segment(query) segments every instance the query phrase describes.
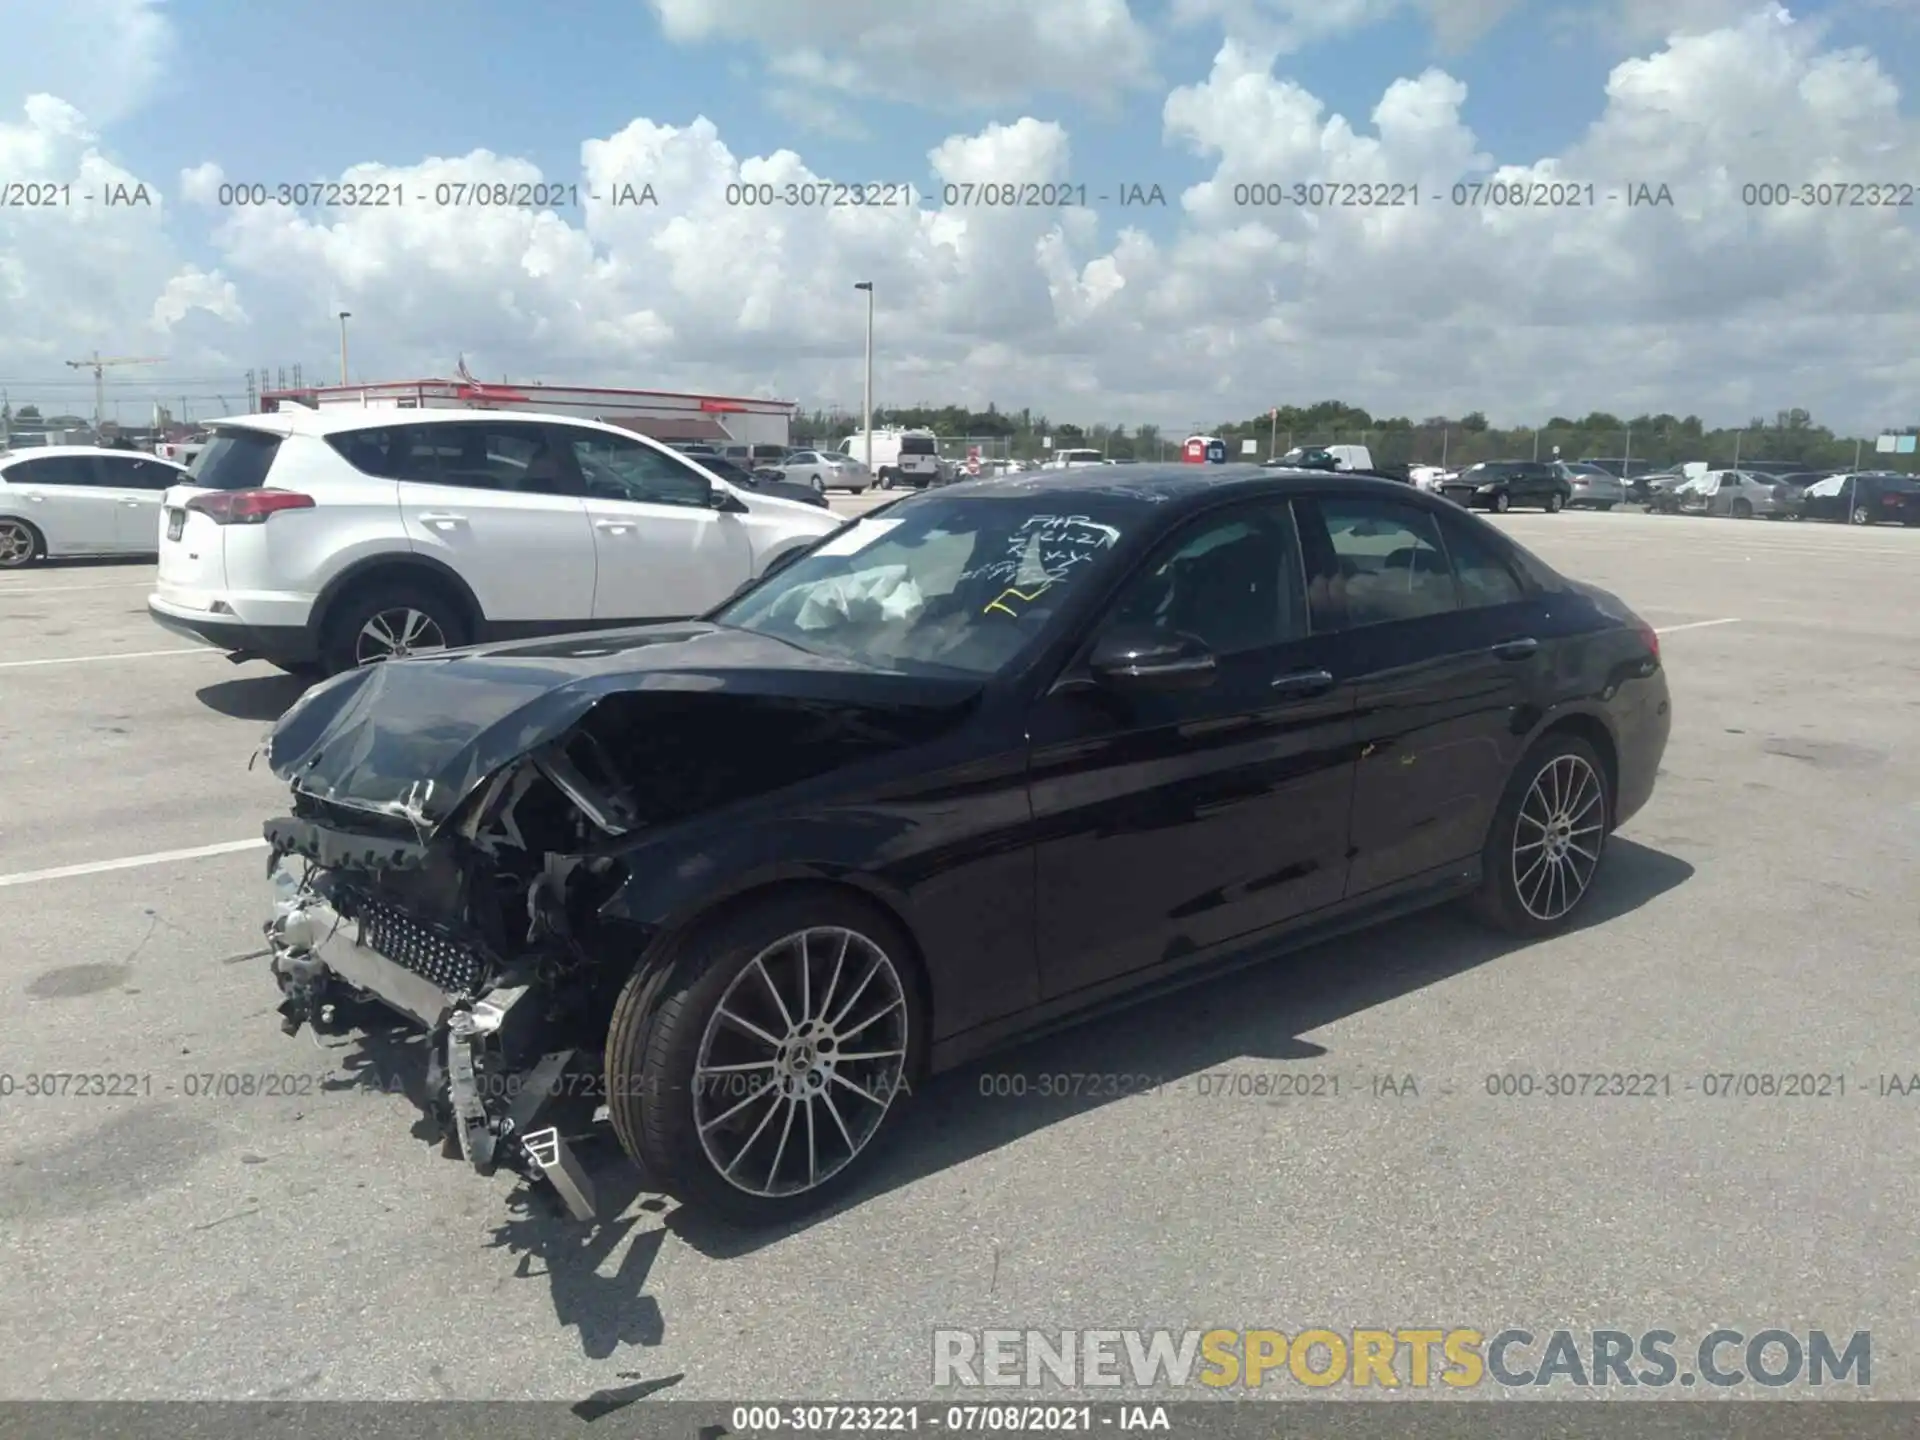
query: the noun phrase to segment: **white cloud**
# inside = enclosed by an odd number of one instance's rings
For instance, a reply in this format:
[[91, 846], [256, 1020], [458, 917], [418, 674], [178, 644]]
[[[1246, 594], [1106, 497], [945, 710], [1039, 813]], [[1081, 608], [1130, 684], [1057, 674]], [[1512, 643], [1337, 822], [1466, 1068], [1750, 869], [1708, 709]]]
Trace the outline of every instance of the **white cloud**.
[[236, 286], [217, 271], [209, 273], [189, 264], [170, 279], [152, 309], [151, 322], [155, 331], [170, 331], [195, 311], [201, 311], [231, 324], [244, 324], [248, 317], [240, 305]]
[[772, 58], [775, 69], [790, 80], [821, 89], [926, 104], [1006, 105], [1049, 93], [1096, 99], [1151, 83], [1151, 36], [1121, 0], [811, 0], [650, 0], [669, 39], [683, 43], [734, 41], [757, 45]]
[[0, 70], [0, 114], [16, 112], [32, 94], [47, 94], [60, 98], [103, 128], [140, 109], [157, 93], [177, 48], [176, 36], [159, 0], [8, 0], [5, 9], [8, 60]]
[[[353, 355], [370, 376], [445, 372], [463, 352], [484, 375], [782, 394], [812, 404], [859, 396], [864, 307], [855, 280], [876, 284], [879, 399], [1032, 405], [1063, 418], [1188, 423], [1338, 395], [1382, 413], [1484, 412], [1515, 421], [1562, 411], [1693, 411], [1726, 420], [1803, 404], [1823, 419], [1864, 426], [1909, 419], [1920, 370], [1906, 339], [1920, 313], [1920, 257], [1909, 209], [1743, 206], [1742, 185], [1883, 179], [1920, 174], [1920, 137], [1887, 73], [1866, 53], [1824, 49], [1819, 28], [1758, 11], [1732, 26], [1682, 35], [1612, 70], [1600, 119], [1559, 156], [1493, 155], [1463, 120], [1466, 86], [1439, 67], [1393, 82], [1366, 115], [1340, 116], [1302, 85], [1276, 76], [1249, 42], [1224, 44], [1208, 75], [1165, 98], [1165, 143], [1208, 167], [1152, 232], [1123, 228], [1139, 211], [977, 203], [949, 208], [843, 204], [798, 151], [738, 155], [706, 118], [678, 127], [641, 119], [582, 146], [577, 172], [545, 176], [528, 160], [480, 151], [401, 167], [357, 166], [341, 178], [397, 185], [404, 204], [305, 215], [268, 206], [217, 210], [205, 242], [169, 233], [164, 212], [0, 212], [0, 361], [10, 373], [46, 373], [92, 345], [123, 354], [139, 326], [162, 326], [175, 364], [199, 373], [333, 352], [337, 309], [353, 311]], [[927, 155], [926, 189], [1069, 180], [1077, 159], [1064, 126], [1033, 115], [951, 136]], [[0, 135], [0, 175], [122, 177], [72, 108], [43, 99]], [[1374, 208], [1249, 204], [1245, 186], [1417, 182], [1418, 204]], [[1454, 206], [1450, 187], [1469, 178], [1592, 192], [1595, 203], [1560, 209]], [[578, 185], [552, 211], [431, 203], [437, 189], [480, 183]], [[179, 175], [183, 197], [217, 202], [221, 171], [212, 160]], [[1632, 208], [1611, 197], [1636, 184], [1670, 187], [1673, 208]]]

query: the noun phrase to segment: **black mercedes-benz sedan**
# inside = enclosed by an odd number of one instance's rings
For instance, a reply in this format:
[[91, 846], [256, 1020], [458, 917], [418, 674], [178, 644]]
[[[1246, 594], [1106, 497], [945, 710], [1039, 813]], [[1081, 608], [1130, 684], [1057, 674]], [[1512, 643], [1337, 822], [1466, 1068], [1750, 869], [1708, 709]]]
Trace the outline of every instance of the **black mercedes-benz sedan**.
[[292, 791], [291, 813], [266, 824], [277, 901], [268, 927], [285, 1028], [342, 1029], [375, 1000], [432, 1034], [427, 1092], [468, 1160], [549, 1180], [577, 1216], [595, 1212], [591, 1181], [568, 1143], [605, 1119], [653, 1185], [741, 1224], [780, 1221], [852, 1185], [881, 1134], [903, 1128], [920, 1078], [1091, 1007], [1454, 898], [1522, 937], [1568, 926], [1595, 884], [1611, 831], [1648, 801], [1670, 728], [1669, 698], [1655, 632], [1613, 595], [1560, 575], [1477, 516], [1391, 481], [1234, 467], [1141, 466], [1032, 473], [926, 491], [848, 524], [701, 620], [413, 657], [348, 672], [312, 690], [275, 726], [266, 753]]

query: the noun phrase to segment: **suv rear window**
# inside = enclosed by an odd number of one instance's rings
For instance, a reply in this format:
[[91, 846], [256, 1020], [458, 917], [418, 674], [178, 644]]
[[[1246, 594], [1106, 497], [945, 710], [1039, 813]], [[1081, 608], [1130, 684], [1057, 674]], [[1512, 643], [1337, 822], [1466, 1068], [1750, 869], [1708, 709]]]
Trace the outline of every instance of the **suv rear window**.
[[236, 427], [215, 432], [191, 467], [191, 484], [199, 487], [227, 491], [258, 488], [264, 484], [282, 439], [279, 435], [267, 431]]
[[932, 437], [918, 436], [906, 436], [901, 439], [900, 453], [904, 455], [931, 456], [937, 454], [936, 443]]

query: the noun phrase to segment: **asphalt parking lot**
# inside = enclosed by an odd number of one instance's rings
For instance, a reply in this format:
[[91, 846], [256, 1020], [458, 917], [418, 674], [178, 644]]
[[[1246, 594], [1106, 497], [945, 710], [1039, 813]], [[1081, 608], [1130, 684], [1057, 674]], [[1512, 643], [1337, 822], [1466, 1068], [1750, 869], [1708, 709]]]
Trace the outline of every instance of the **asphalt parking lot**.
[[[529, 1205], [511, 1177], [481, 1180], [420, 1137], [404, 1045], [282, 1036], [262, 952], [263, 852], [249, 846], [284, 791], [250, 756], [298, 682], [182, 646], [144, 616], [148, 564], [64, 564], [0, 578], [0, 1074], [19, 1078], [0, 1106], [0, 1396], [6, 1398], [573, 1399], [658, 1381], [663, 1399], [930, 1397], [932, 1328], [1475, 1327], [1873, 1331], [1873, 1398], [1918, 1398], [1920, 1096], [1879, 1096], [1875, 1077], [1920, 1072], [1920, 532], [1614, 515], [1508, 516], [1500, 522], [1566, 572], [1616, 590], [1660, 628], [1677, 718], [1655, 799], [1618, 837], [1582, 926], [1559, 940], [1518, 946], [1446, 913], [1400, 923], [1045, 1040], [936, 1082], [859, 1202], [789, 1234], [741, 1239], [625, 1185], [617, 1218], [584, 1228]], [[1668, 1077], [1655, 1098], [1489, 1095], [1487, 1078], [1570, 1072]], [[1836, 1075], [1845, 1094], [1708, 1096], [1705, 1076]], [[132, 1096], [31, 1098], [17, 1087], [37, 1071], [129, 1075]], [[1157, 1076], [1158, 1093], [1038, 1098], [1048, 1075]], [[1339, 1094], [1283, 1100], [1257, 1093], [1279, 1071], [1339, 1076]], [[297, 1095], [248, 1099], [214, 1075], [295, 1076]]]

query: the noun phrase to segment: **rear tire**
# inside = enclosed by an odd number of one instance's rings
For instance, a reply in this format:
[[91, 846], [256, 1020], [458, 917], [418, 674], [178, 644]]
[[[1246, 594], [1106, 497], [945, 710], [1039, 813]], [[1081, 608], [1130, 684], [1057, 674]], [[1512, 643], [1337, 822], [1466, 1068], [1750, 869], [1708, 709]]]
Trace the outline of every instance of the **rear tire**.
[[1861, 526], [1872, 524], [1872, 515], [1868, 507], [1860, 506], [1853, 509], [1850, 516], [1850, 523]]
[[827, 488], [822, 477], [818, 475], [814, 475], [811, 480], [812, 486], [817, 493], [824, 496]]
[[20, 519], [0, 519], [0, 570], [12, 570], [24, 568], [46, 554], [46, 544], [43, 536], [31, 522]]
[[1557, 493], [1549, 496], [1545, 506], [1546, 512], [1550, 514], [1559, 513], [1565, 506], [1565, 501], [1561, 495]]
[[1539, 937], [1565, 930], [1586, 900], [1604, 857], [1614, 806], [1605, 767], [1588, 742], [1567, 732], [1546, 734], [1517, 764], [1493, 821], [1483, 854], [1483, 881], [1470, 903], [1478, 918], [1513, 935]]
[[1731, 508], [1731, 517], [1737, 520], [1751, 520], [1755, 513], [1750, 502], [1743, 499], [1735, 501]]
[[377, 581], [340, 601], [327, 621], [321, 652], [323, 669], [331, 675], [398, 655], [427, 653], [469, 644], [470, 630], [466, 615], [438, 589], [411, 579]]
[[756, 1227], [787, 1222], [822, 1207], [859, 1181], [911, 1095], [927, 1045], [926, 1007], [908, 939], [884, 913], [847, 894], [819, 891], [777, 895], [732, 909], [674, 946], [664, 982], [645, 969], [628, 980], [611, 1018], [605, 1064], [610, 1121], [623, 1148], [661, 1190], [739, 1226]]

